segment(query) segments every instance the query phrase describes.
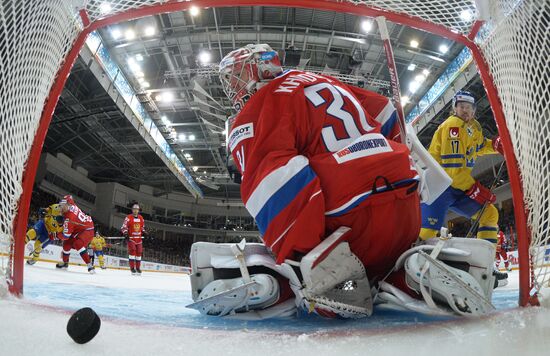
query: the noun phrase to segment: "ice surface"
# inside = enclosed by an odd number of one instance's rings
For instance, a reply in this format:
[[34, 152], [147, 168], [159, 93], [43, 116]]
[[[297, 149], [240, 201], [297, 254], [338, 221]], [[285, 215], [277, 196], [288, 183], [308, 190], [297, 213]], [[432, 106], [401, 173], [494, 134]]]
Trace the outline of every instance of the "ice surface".
[[[412, 355], [497, 355], [518, 353], [526, 355], [550, 355], [550, 310], [545, 308], [514, 309], [517, 304], [517, 271], [511, 274], [509, 287], [495, 291], [493, 300], [499, 311], [493, 315], [473, 320], [463, 319], [433, 319], [413, 313], [405, 313], [378, 308], [372, 318], [355, 321], [328, 320], [312, 317], [305, 317], [282, 321], [248, 322], [229, 321], [203, 316], [184, 307], [191, 301], [189, 277], [181, 274], [143, 272], [142, 276], [131, 276], [128, 271], [114, 270], [98, 270], [96, 275], [89, 275], [83, 267], [70, 266], [69, 271], [57, 271], [52, 263], [39, 263], [25, 268], [25, 299], [0, 299], [0, 355], [104, 355], [286, 355]], [[102, 327], [97, 337], [86, 345], [76, 345], [66, 334], [65, 327], [71, 312], [85, 306], [93, 307], [102, 318]]]

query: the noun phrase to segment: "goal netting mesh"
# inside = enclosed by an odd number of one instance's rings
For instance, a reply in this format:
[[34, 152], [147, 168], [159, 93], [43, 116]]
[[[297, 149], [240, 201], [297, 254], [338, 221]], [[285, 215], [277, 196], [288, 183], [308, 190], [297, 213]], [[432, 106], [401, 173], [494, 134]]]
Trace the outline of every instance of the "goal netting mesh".
[[[13, 263], [14, 222], [23, 190], [22, 185], [32, 145], [43, 145], [34, 141], [46, 102], [58, 99], [49, 95], [59, 70], [84, 26], [79, 11], [83, 9], [91, 22], [111, 18], [116, 22], [116, 15], [154, 6], [157, 11], [166, 11], [160, 5], [181, 6], [182, 11], [192, 3], [179, 1], [127, 0], [93, 1], [77, 0], [2, 0], [0, 4], [0, 290], [5, 290], [7, 284], [12, 283]], [[550, 227], [550, 84], [548, 60], [550, 56], [550, 3], [546, 0], [480, 0], [488, 14], [479, 45], [499, 95], [519, 168], [524, 196], [520, 206], [516, 203], [515, 209], [526, 209], [531, 236], [530, 243], [530, 266], [520, 266], [532, 269], [535, 278], [532, 284], [537, 288], [548, 282], [546, 251]], [[466, 35], [471, 31], [481, 11], [473, 0], [334, 0], [316, 1], [320, 9], [327, 4], [346, 7], [346, 11], [360, 13], [360, 9], [371, 8], [385, 11], [389, 20], [399, 22], [391, 14], [397, 14], [402, 23], [426, 30], [442, 29], [451, 33]], [[262, 5], [261, 1], [204, 1], [193, 2], [198, 6]], [[281, 1], [281, 5], [316, 7], [315, 2], [310, 0], [298, 0], [294, 2]], [[279, 1], [269, 1], [269, 5], [276, 5]]]

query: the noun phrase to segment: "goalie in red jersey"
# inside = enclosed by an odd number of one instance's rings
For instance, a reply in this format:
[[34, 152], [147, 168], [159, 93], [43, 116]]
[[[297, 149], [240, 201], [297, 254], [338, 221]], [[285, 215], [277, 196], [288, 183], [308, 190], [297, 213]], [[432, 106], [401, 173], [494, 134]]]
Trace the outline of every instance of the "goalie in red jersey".
[[[263, 246], [243, 243], [235, 245], [194, 244], [191, 253], [193, 298], [195, 302], [191, 307], [209, 315], [245, 314], [249, 318], [263, 318], [291, 314], [294, 307], [328, 317], [360, 317], [371, 315], [373, 298], [371, 287], [391, 273], [398, 259], [417, 240], [420, 228], [419, 172], [407, 146], [394, 140], [398, 133], [395, 109], [388, 99], [378, 94], [342, 83], [332, 77], [297, 70], [283, 71], [276, 52], [267, 45], [249, 45], [228, 54], [220, 63], [220, 78], [225, 91], [238, 113], [229, 130], [227, 145], [242, 176], [241, 195], [246, 208], [255, 219], [262, 236]], [[270, 268], [275, 274], [266, 273], [259, 266]], [[431, 165], [440, 171], [436, 162]], [[232, 268], [235, 274], [225, 273]], [[423, 154], [429, 156], [420, 145]]]
[[94, 226], [92, 218], [84, 213], [75, 203], [71, 195], [65, 195], [59, 204], [64, 219], [63, 226], [63, 231], [57, 233], [57, 237], [63, 241], [62, 262], [57, 263], [56, 267], [61, 269], [68, 268], [68, 265], [71, 249], [75, 249], [80, 255], [82, 259], [87, 265], [89, 273], [94, 274], [95, 270], [87, 252], [87, 247], [93, 238], [94, 234]]

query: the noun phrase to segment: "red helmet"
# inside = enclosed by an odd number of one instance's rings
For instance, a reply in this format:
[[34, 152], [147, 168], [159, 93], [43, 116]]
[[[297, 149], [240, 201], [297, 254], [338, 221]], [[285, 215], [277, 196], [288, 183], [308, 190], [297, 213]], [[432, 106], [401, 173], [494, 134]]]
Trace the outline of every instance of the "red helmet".
[[277, 53], [268, 44], [250, 44], [246, 46], [233, 51], [224, 57], [220, 63], [219, 68], [220, 79], [225, 93], [231, 101], [236, 110], [240, 111], [248, 99], [257, 91], [259, 82], [270, 80], [282, 73], [282, 67]]

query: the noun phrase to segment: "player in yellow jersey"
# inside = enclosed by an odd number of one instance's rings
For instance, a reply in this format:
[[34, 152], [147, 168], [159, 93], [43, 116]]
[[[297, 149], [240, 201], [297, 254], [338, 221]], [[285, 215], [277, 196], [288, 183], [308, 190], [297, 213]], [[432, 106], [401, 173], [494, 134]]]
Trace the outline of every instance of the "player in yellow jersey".
[[42, 250], [50, 243], [54, 240], [57, 233], [63, 231], [63, 217], [60, 208], [58, 204], [53, 204], [46, 208], [41, 208], [39, 212], [39, 220], [35, 223], [33, 227], [28, 230], [26, 234], [26, 243], [34, 240], [33, 251], [31, 254], [31, 258], [27, 260], [27, 264], [32, 265], [36, 263]]
[[440, 197], [430, 205], [422, 204], [422, 228], [420, 234], [422, 240], [433, 238], [440, 229], [449, 210], [466, 217], [475, 219], [487, 201], [487, 205], [479, 219], [479, 227], [477, 233], [477, 238], [484, 239], [496, 245], [498, 228], [498, 211], [493, 204], [496, 199], [495, 195], [471, 176], [471, 172], [478, 157], [487, 154], [503, 153], [500, 138], [491, 140], [484, 137], [481, 126], [474, 116], [476, 107], [474, 95], [466, 91], [458, 91], [453, 99], [453, 114], [440, 125], [433, 136], [429, 149], [430, 154], [437, 160], [452, 179], [452, 184]]
[[93, 238], [90, 244], [90, 246], [93, 250], [96, 257], [97, 255], [99, 262], [99, 264], [101, 269], [106, 269], [104, 257], [103, 250], [107, 245], [104, 237], [99, 234], [99, 232], [96, 232], [96, 234]]

